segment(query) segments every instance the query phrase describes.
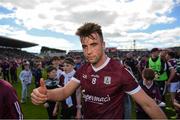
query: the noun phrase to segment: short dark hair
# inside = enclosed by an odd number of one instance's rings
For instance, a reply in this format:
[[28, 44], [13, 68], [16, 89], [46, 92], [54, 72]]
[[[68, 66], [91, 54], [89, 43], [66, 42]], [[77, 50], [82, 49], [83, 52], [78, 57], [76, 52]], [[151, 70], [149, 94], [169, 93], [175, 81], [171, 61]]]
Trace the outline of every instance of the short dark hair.
[[46, 69], [47, 73], [49, 73], [54, 70], [57, 70], [56, 67], [50, 66]]
[[65, 56], [60, 56], [60, 60], [64, 60], [65, 58]]
[[71, 65], [75, 65], [75, 64], [74, 60], [70, 57], [67, 57], [64, 61], [64, 63], [71, 64]]
[[156, 52], [161, 50], [158, 48], [152, 48], [150, 52], [151, 53]]
[[168, 51], [167, 53], [171, 58], [175, 58], [176, 57], [176, 53], [173, 51]]
[[55, 57], [52, 57], [51, 61], [58, 60], [59, 60], [61, 59], [57, 56], [53, 56]]
[[149, 68], [145, 68], [142, 72], [142, 76], [147, 80], [154, 80], [155, 76], [155, 72], [151, 69]]
[[88, 22], [90, 23], [86, 23], [77, 29], [76, 34], [76, 35], [80, 37], [80, 38], [89, 37], [94, 39], [94, 37], [90, 34], [94, 33], [97, 33], [100, 37], [102, 40], [103, 42], [103, 36], [101, 28], [101, 26], [95, 23]]

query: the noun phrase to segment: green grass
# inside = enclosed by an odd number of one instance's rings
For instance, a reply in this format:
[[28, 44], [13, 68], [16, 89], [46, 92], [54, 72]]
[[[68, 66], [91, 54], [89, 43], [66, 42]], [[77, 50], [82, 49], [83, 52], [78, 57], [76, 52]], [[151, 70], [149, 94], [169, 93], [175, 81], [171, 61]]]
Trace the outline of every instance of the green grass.
[[[26, 103], [21, 104], [22, 109], [24, 116], [25, 119], [48, 119], [48, 115], [47, 114], [46, 108], [45, 108], [41, 105], [37, 105], [39, 106], [32, 104], [32, 103], [30, 98], [26, 100]], [[18, 78], [18, 83], [14, 83], [13, 85], [16, 90], [18, 95], [19, 101], [21, 100], [21, 88], [22, 90], [21, 83], [21, 82]], [[34, 78], [30, 86], [29, 95], [35, 87], [34, 80]], [[18, 68], [18, 73], [17, 73], [19, 77], [19, 74], [21, 70], [21, 68]], [[45, 76], [43, 73], [44, 78]], [[44, 73], [44, 69], [43, 72]]]
[[[25, 102], [27, 103], [21, 104], [21, 105], [24, 116], [24, 119], [48, 119], [48, 117], [46, 109], [41, 105], [37, 106], [32, 104], [30, 98]], [[17, 92], [19, 100], [20, 100], [21, 96], [21, 83], [19, 79], [18, 82], [18, 83], [13, 84], [13, 85]], [[175, 112], [171, 110], [164, 110], [166, 114], [168, 117], [169, 120], [170, 118], [170, 117], [175, 115]], [[134, 119], [136, 118], [135, 115], [136, 117], [135, 113], [134, 104], [133, 105], [132, 114], [132, 118]], [[34, 83], [34, 78], [33, 81], [30, 87], [30, 94], [35, 86]], [[170, 102], [169, 101], [170, 97], [169, 94], [165, 97], [167, 98], [167, 102], [168, 106], [170, 106]], [[46, 78], [46, 73], [44, 69], [43, 72], [43, 77]], [[19, 72], [22, 70], [19, 68], [18, 68], [18, 74], [19, 76]]]
[[[26, 103], [21, 104], [22, 109], [24, 116], [25, 119], [36, 119], [34, 118], [38, 119], [41, 119], [48, 118], [46, 110], [42, 105], [38, 106], [32, 104], [30, 98], [26, 100]], [[18, 94], [19, 102], [21, 99], [21, 84], [19, 80], [18, 83], [13, 85], [15, 87]], [[33, 82], [30, 87], [30, 93], [34, 87]]]

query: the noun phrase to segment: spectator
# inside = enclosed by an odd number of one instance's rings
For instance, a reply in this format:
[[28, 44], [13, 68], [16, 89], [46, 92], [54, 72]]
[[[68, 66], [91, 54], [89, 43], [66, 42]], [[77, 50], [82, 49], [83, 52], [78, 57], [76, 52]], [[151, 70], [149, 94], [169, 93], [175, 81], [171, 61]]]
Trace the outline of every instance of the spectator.
[[160, 90], [160, 92], [162, 97], [162, 101], [165, 102], [165, 96], [166, 86], [165, 81], [169, 80], [168, 79], [167, 72], [167, 66], [166, 62], [162, 59], [161, 58], [159, 55], [159, 51], [160, 52], [158, 48], [153, 48], [151, 51], [151, 56], [148, 60], [146, 66], [147, 68], [151, 68], [155, 73], [156, 74], [155, 77], [155, 81], [157, 84]]
[[17, 68], [18, 66], [15, 60], [14, 60], [10, 62], [10, 74], [12, 83], [17, 83]]
[[[76, 93], [74, 92], [73, 94], [61, 102], [61, 117], [59, 118], [66, 119], [71, 119], [75, 118], [76, 112]], [[60, 86], [64, 87], [71, 79], [74, 75], [75, 73], [74, 66], [75, 64], [73, 59], [71, 58], [65, 58], [64, 63], [64, 71], [63, 71], [61, 76], [60, 77]]]
[[[142, 88], [147, 94], [149, 96], [155, 101], [159, 104], [162, 103], [160, 104], [165, 104], [161, 102], [161, 98], [160, 91], [158, 87], [154, 81], [155, 75], [154, 71], [152, 69], [146, 68], [145, 68], [142, 73], [142, 76], [143, 80], [139, 81], [139, 83]], [[142, 107], [137, 104], [136, 111], [136, 115], [137, 119], [150, 119], [149, 115], [145, 113], [145, 112], [142, 108]]]
[[[45, 84], [48, 90], [49, 89], [53, 89], [58, 88], [59, 80], [57, 80], [56, 75], [57, 69], [55, 67], [51, 66], [50, 65], [47, 69], [47, 72], [48, 78], [49, 79], [45, 80]], [[55, 107], [56, 103], [55, 101], [48, 100], [44, 105], [44, 106], [47, 110], [49, 119], [57, 119], [57, 112], [59, 111], [54, 112], [52, 111], [55, 111]]]
[[165, 57], [166, 57], [166, 58], [169, 68], [170, 73], [169, 74], [169, 78], [166, 82], [166, 83], [169, 87], [169, 91], [171, 96], [171, 103], [173, 103], [175, 96], [176, 91], [179, 89], [179, 83], [180, 85], [178, 77], [176, 73], [177, 62], [175, 58], [175, 52], [171, 51], [168, 51]]
[[37, 89], [40, 85], [40, 80], [42, 77], [42, 63], [39, 61], [35, 63], [35, 70], [34, 68], [33, 73], [35, 81], [35, 86]]
[[10, 82], [9, 75], [9, 66], [10, 68], [8, 60], [4, 60], [4, 61], [1, 67], [2, 67], [3, 79], [8, 81], [9, 82]]
[[54, 56], [51, 61], [52, 65], [52, 66], [56, 68], [57, 71], [56, 75], [57, 73], [56, 79], [60, 80], [59, 79], [62, 73], [62, 69], [61, 71], [59, 64], [60, 65], [61, 62], [59, 57], [55, 56]]
[[20, 73], [19, 78], [21, 80], [22, 88], [21, 103], [25, 103], [25, 101], [28, 97], [29, 99], [29, 87], [32, 81], [32, 73], [29, 67], [30, 64], [27, 60], [24, 64], [24, 71], [23, 69]]

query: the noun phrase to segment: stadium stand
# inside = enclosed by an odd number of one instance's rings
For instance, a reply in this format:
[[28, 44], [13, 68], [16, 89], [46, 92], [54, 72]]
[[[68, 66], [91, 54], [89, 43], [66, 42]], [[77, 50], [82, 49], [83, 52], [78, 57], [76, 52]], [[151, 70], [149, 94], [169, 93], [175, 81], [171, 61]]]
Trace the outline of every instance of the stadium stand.
[[22, 41], [15, 39], [2, 36], [0, 36], [0, 52], [1, 50], [0, 58], [3, 59], [21, 58], [28, 59], [26, 58], [31, 59], [33, 56], [34, 58], [34, 55], [25, 51], [22, 51], [21, 48], [25, 48], [30, 47], [37, 46], [38, 44], [28, 42]]

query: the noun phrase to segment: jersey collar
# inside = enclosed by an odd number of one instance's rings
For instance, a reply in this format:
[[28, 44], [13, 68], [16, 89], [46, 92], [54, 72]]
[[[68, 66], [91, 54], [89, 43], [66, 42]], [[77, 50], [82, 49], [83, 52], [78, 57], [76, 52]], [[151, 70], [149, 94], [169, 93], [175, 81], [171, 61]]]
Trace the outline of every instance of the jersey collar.
[[147, 89], [150, 89], [153, 85], [153, 81], [152, 84], [148, 86], [147, 83], [146, 85], [143, 79], [143, 85], [146, 86]]
[[96, 72], [102, 69], [109, 63], [110, 59], [111, 58], [107, 57], [106, 61], [100, 66], [96, 68], [91, 64], [93, 70]]

